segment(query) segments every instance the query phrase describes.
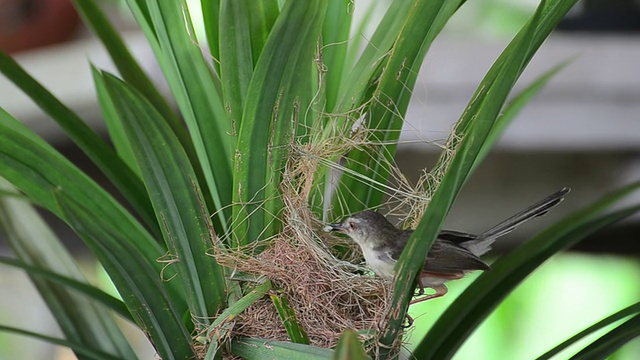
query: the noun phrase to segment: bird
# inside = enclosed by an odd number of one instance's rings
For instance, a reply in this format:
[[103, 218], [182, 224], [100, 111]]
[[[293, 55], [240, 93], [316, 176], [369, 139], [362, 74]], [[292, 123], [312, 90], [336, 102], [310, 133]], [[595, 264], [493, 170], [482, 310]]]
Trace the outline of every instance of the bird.
[[[479, 257], [490, 251], [495, 240], [509, 233], [528, 220], [545, 214], [562, 201], [571, 188], [565, 187], [503, 221], [486, 231], [477, 235], [451, 230], [442, 230], [439, 234], [428, 253], [418, 279], [419, 291], [415, 296], [425, 295], [424, 288], [432, 288], [435, 293], [413, 300], [411, 304], [444, 296], [447, 292], [446, 282], [462, 278], [466, 273], [477, 270], [490, 270], [490, 266]], [[374, 273], [386, 280], [393, 281], [395, 273], [395, 266], [414, 229], [403, 230], [396, 227], [383, 215], [373, 210], [366, 210], [352, 215], [340, 222], [327, 225], [324, 231], [337, 232], [347, 235], [361, 248], [365, 261]]]

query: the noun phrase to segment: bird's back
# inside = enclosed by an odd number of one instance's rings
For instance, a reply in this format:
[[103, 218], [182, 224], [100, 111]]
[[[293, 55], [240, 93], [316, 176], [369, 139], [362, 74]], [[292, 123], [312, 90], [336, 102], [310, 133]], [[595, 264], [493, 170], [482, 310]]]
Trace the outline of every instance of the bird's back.
[[[427, 256], [423, 271], [432, 273], [451, 274], [457, 274], [462, 271], [483, 270], [487, 270], [491, 268], [478, 257], [465, 248], [453, 241], [447, 240], [448, 236], [455, 232], [443, 232], [448, 235], [437, 238]], [[401, 233], [399, 241], [405, 246], [414, 230], [406, 230]], [[460, 242], [468, 241], [474, 235], [466, 234], [465, 237], [460, 236], [458, 240]], [[391, 255], [396, 260], [401, 256], [401, 250]]]

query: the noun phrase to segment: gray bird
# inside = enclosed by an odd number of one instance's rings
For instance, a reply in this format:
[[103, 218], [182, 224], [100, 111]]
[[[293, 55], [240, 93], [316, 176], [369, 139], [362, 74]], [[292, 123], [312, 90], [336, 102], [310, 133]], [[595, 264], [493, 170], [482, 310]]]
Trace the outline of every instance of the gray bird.
[[[445, 230], [441, 232], [427, 255], [426, 262], [419, 277], [420, 295], [424, 293], [424, 287], [432, 288], [436, 292], [413, 302], [414, 303], [442, 296], [448, 292], [445, 282], [462, 278], [467, 272], [475, 270], [487, 270], [491, 268], [479, 257], [491, 250], [491, 246], [496, 239], [510, 232], [523, 223], [532, 218], [544, 215], [563, 200], [571, 188], [563, 188], [557, 192], [521, 211], [481, 234], [475, 235], [457, 231]], [[347, 218], [341, 223], [330, 224], [326, 230], [344, 233], [360, 246], [367, 264], [379, 276], [388, 280], [393, 280], [395, 272], [394, 268], [413, 230], [402, 230], [397, 228], [387, 220], [385, 216], [373, 211], [362, 211]]]

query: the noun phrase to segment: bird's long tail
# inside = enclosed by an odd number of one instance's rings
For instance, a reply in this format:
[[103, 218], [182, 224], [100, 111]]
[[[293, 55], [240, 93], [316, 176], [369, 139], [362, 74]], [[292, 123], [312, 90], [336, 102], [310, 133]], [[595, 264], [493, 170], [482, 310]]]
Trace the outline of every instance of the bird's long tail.
[[528, 220], [532, 218], [544, 215], [552, 208], [559, 204], [563, 200], [565, 195], [570, 191], [570, 188], [566, 187], [550, 195], [544, 199], [532, 205], [520, 212], [512, 216], [481, 234], [475, 239], [459, 244], [466, 248], [478, 257], [486, 253], [491, 250], [491, 246], [496, 239], [510, 232]]

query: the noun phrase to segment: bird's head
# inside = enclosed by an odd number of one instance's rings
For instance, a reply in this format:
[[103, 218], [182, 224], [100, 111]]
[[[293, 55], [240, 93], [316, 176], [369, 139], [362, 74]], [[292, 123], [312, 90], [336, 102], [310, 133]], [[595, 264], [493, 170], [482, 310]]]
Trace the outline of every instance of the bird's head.
[[391, 229], [395, 230], [395, 227], [382, 215], [374, 211], [366, 210], [347, 217], [342, 223], [334, 223], [327, 226], [327, 230], [338, 232], [345, 234], [361, 246], [376, 246], [380, 240], [380, 235], [388, 233]]

